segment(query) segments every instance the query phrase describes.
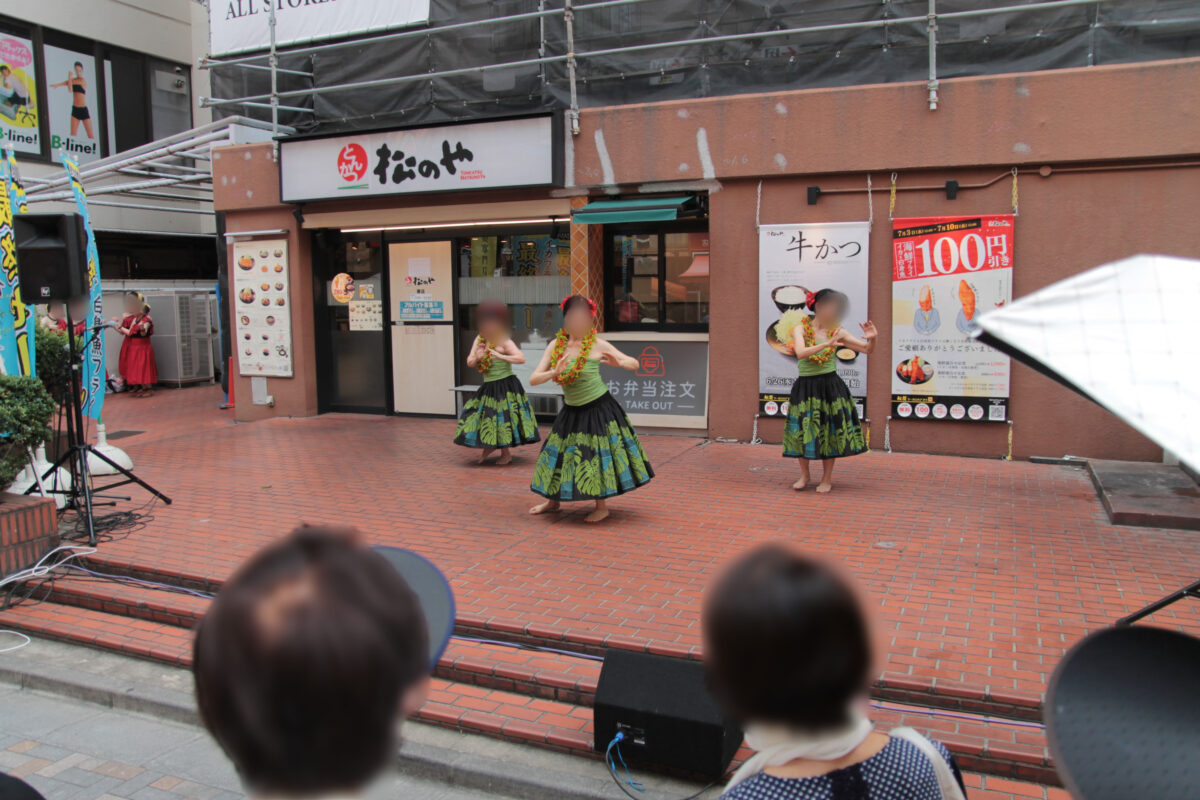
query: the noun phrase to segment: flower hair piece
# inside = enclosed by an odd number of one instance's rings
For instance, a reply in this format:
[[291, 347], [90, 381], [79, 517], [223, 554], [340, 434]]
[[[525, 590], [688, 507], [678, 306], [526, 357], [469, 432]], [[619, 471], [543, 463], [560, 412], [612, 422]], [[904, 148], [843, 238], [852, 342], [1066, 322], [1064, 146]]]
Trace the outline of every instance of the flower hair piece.
[[816, 299], [816, 292], [808, 291], [806, 295], [806, 306], [811, 309], [813, 309], [815, 305]]
[[[594, 300], [588, 297], [582, 297], [588, 304], [592, 318], [597, 317], [597, 305]], [[570, 300], [577, 295], [567, 295], [560, 303], [560, 310], [565, 311], [565, 307]]]

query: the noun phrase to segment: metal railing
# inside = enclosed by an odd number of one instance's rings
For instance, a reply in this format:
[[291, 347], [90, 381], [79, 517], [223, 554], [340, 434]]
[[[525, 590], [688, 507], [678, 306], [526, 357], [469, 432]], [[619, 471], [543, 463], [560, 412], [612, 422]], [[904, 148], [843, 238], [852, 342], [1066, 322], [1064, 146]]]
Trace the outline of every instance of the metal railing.
[[[314, 109], [283, 104], [279, 101], [348, 91], [380, 88], [468, 75], [561, 63], [566, 66], [570, 100], [567, 112], [572, 134], [579, 134], [579, 111], [577, 66], [581, 61], [642, 52], [680, 49], [694, 46], [781, 38], [793, 36], [870, 30], [901, 26], [920, 26], [925, 30], [928, 47], [927, 101], [930, 111], [939, 108], [939, 88], [937, 52], [939, 22], [1083, 6], [1096, 6], [1116, 0], [1053, 0], [938, 13], [935, 0], [928, 0], [927, 14], [743, 32], [664, 41], [657, 41], [588, 50], [575, 50], [576, 15], [614, 7], [638, 5], [652, 0], [605, 0], [582, 4], [566, 0], [563, 7], [405, 30], [346, 41], [289, 48], [287, 54], [315, 55], [370, 43], [390, 43], [489, 26], [536, 20], [543, 23], [538, 57], [466, 67], [434, 70], [424, 72], [279, 91], [278, 73], [313, 78], [313, 73], [278, 67], [279, 54], [274, 36], [274, 13], [270, 14], [270, 45], [267, 52], [228, 59], [203, 58], [198, 65], [205, 69], [233, 66], [272, 72], [270, 92], [232, 98], [200, 97], [202, 107], [220, 108], [238, 106], [270, 109], [273, 128], [277, 133], [279, 110], [315, 115]], [[548, 18], [561, 18], [566, 34], [566, 52], [547, 56], [544, 24]]]

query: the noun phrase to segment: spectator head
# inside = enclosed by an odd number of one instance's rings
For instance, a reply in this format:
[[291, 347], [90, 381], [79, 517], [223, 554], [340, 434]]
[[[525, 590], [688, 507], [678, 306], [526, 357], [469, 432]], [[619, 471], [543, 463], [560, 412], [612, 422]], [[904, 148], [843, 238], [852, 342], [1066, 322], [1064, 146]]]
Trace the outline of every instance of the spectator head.
[[225, 584], [198, 627], [194, 650], [194, 676], [202, 721], [233, 762], [249, 789], [256, 794], [298, 797], [361, 790], [387, 765], [394, 753], [399, 718], [421, 703], [430, 669], [429, 639], [420, 603], [395, 568], [346, 529], [302, 527], [256, 554]]
[[735, 560], [706, 592], [703, 614], [704, 657], [710, 690], [726, 712], [743, 724], [762, 723], [783, 725], [795, 730], [817, 733], [840, 728], [850, 721], [849, 712], [854, 701], [865, 693], [872, 662], [869, 627], [855, 589], [833, 569], [785, 545], [772, 543], [755, 549]]

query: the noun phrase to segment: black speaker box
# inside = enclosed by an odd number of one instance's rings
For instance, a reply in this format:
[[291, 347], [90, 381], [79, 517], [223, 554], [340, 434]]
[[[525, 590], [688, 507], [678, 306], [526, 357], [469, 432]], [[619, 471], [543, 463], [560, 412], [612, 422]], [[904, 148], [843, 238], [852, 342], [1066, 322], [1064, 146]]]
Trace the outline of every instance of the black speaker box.
[[87, 295], [89, 289], [86, 271], [86, 236], [80, 214], [20, 214], [15, 217], [13, 225], [18, 257], [18, 270], [22, 299], [28, 304], [38, 304], [53, 301], [65, 301]]
[[619, 732], [626, 734], [620, 745], [622, 754], [627, 760], [691, 773], [715, 779], [723, 775], [742, 741], [742, 731], [725, 718], [707, 692], [702, 664], [696, 661], [611, 649], [606, 652], [595, 696], [594, 711], [594, 748], [602, 753]]

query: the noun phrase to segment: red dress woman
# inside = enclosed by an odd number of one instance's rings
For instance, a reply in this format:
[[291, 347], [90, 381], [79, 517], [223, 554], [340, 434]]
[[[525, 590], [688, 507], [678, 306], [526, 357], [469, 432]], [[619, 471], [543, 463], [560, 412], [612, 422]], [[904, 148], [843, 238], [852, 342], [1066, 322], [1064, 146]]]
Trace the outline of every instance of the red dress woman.
[[158, 379], [154, 353], [150, 338], [153, 333], [153, 322], [149, 314], [150, 307], [146, 304], [143, 296], [137, 292], [129, 292], [125, 299], [125, 313], [115, 330], [125, 336], [119, 356], [119, 372], [136, 397], [145, 397], [151, 395]]

